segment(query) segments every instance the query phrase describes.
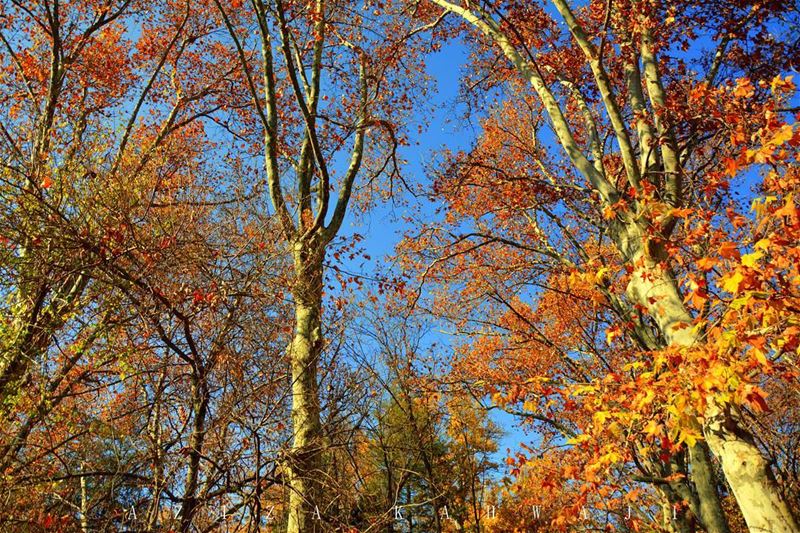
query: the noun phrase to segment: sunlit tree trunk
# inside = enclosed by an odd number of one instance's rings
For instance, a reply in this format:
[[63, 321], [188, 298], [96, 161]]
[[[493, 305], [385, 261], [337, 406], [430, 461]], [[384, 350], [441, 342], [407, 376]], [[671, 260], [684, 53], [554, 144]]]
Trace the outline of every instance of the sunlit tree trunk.
[[289, 349], [292, 383], [292, 418], [294, 434], [288, 465], [290, 494], [289, 500], [288, 533], [303, 533], [321, 530], [320, 510], [317, 506], [320, 489], [320, 462], [321, 429], [317, 374], [317, 367], [323, 345], [321, 325], [323, 268], [322, 262], [323, 250], [303, 241], [295, 244], [293, 255], [295, 267], [295, 283], [292, 291], [295, 310], [295, 333]]
[[692, 480], [696, 490], [699, 507], [699, 517], [709, 532], [727, 533], [729, 529], [727, 520], [723, 511], [717, 489], [717, 481], [713, 468], [707, 443], [701, 441], [692, 446], [688, 446]]
[[161, 372], [155, 391], [152, 410], [148, 423], [148, 427], [152, 458], [152, 494], [146, 520], [148, 533], [157, 530], [161, 505], [161, 495], [164, 472], [162, 424], [162, 396], [167, 375], [167, 371], [165, 367]]
[[[80, 477], [80, 517], [81, 533], [88, 533], [89, 529], [88, 520], [88, 494], [86, 476], [82, 475]], [[82, 462], [81, 468], [82, 470], [86, 467]]]
[[719, 459], [726, 478], [735, 496], [750, 532], [793, 533], [800, 531], [796, 520], [788, 506], [781, 496], [768, 462], [757, 447], [751, 435], [738, 423], [737, 415], [726, 408], [713, 403], [707, 409], [705, 415], [704, 434], [711, 449]]
[[[291, 371], [293, 441], [285, 465], [289, 491], [287, 532], [297, 533], [323, 530], [325, 509], [319, 508], [322, 442], [317, 375], [317, 367], [323, 347], [322, 328], [322, 293], [324, 274], [323, 262], [328, 244], [337, 236], [348, 208], [355, 181], [361, 169], [368, 120], [369, 86], [366, 57], [361, 49], [330, 33], [329, 8], [324, 0], [307, 3], [311, 18], [298, 17], [291, 4], [282, 0], [253, 0], [252, 5], [261, 43], [261, 71], [264, 86], [259, 87], [251, 73], [251, 64], [235, 24], [235, 16], [221, 0], [213, 0], [232, 39], [264, 133], [264, 163], [271, 202], [282, 227], [285, 241], [291, 248], [294, 267], [294, 277], [291, 289], [294, 301], [295, 319], [294, 336], [288, 349]], [[334, 65], [326, 65], [323, 58], [327, 48], [338, 48], [348, 63], [354, 59], [359, 71], [351, 71], [351, 80], [358, 95], [358, 103], [350, 118], [352, 141], [349, 164], [343, 174], [336, 176], [328, 170], [330, 154], [324, 149], [328, 133], [318, 125], [318, 108], [325, 86], [322, 82], [323, 73], [327, 68], [342, 76], [338, 56], [333, 57]], [[282, 143], [293, 138], [285, 136], [297, 123], [301, 125], [297, 132], [299, 140], [297, 159], [289, 158], [295, 180], [289, 185], [284, 178], [286, 171], [278, 162], [284, 157]], [[313, 42], [303, 53], [298, 48], [294, 26], [305, 20]], [[278, 84], [284, 82], [290, 86], [293, 104], [279, 101]], [[338, 197], [333, 202], [330, 192], [338, 188]], [[243, 34], [250, 30], [241, 28]]]

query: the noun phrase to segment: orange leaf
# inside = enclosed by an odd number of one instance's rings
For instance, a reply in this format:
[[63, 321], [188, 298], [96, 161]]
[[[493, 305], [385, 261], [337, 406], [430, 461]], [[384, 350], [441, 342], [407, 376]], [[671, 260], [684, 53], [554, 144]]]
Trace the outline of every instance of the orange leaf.
[[732, 158], [724, 158], [724, 164], [726, 172], [730, 177], [734, 177], [738, 174], [740, 167], [739, 162]]
[[719, 248], [719, 252], [720, 256], [730, 259], [738, 259], [740, 255], [738, 248], [736, 244], [728, 241], [721, 244]]
[[709, 271], [714, 268], [718, 262], [715, 258], [709, 257], [703, 257], [698, 259], [696, 263], [699, 268], [704, 271]]
[[797, 217], [797, 209], [794, 202], [792, 194], [789, 194], [786, 199], [786, 202], [784, 206], [774, 212], [776, 217], [787, 217], [793, 219]]

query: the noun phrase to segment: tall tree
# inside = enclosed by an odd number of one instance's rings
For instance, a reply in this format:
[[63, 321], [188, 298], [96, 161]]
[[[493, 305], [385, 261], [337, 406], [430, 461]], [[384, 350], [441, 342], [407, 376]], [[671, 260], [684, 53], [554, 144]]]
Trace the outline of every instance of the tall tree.
[[[709, 319], [702, 312], [694, 314], [686, 301], [689, 296], [675, 268], [696, 268], [681, 251], [681, 218], [691, 227], [692, 215], [720, 190], [719, 175], [711, 171], [722, 166], [724, 149], [734, 155], [741, 143], [714, 133], [714, 113], [706, 114], [687, 104], [698, 91], [713, 91], [739, 74], [767, 84], [791, 61], [791, 52], [777, 41], [763, 37], [767, 27], [791, 31], [780, 19], [787, 13], [795, 14], [790, 5], [751, 3], [718, 5], [705, 3], [595, 2], [575, 7], [562, 0], [546, 3], [482, 2], [457, 3], [433, 0], [434, 4], [455, 15], [479, 34], [478, 55], [486, 60], [478, 88], [515, 76], [518, 95], [519, 107], [548, 118], [549, 132], [532, 139], [536, 175], [554, 191], [573, 185], [560, 176], [577, 174], [591, 188], [590, 202], [603, 217], [598, 224], [602, 237], [611, 240], [629, 274], [624, 277], [625, 291], [611, 298], [643, 347], [685, 355], [709, 340], [699, 323]], [[724, 394], [709, 392], [691, 415], [701, 420], [704, 439], [688, 443], [694, 493], [699, 497], [697, 512], [705, 528], [711, 531], [727, 531], [706, 449], [710, 447], [719, 460], [751, 530], [796, 531], [797, 523], [778, 492], [768, 465], [741, 416], [739, 407]], [[753, 91], [748, 94], [759, 125], [778, 108], [765, 92]], [[707, 51], [699, 61], [681, 54], [691, 45]], [[485, 69], [499, 58], [505, 59], [510, 68]], [[547, 146], [551, 141], [560, 146], [566, 159]], [[699, 40], [698, 34], [712, 35], [717, 42]], [[502, 176], [508, 167], [486, 167]], [[472, 234], [461, 241], [471, 241], [482, 236]], [[542, 255], [554, 251], [540, 246]], [[557, 225], [558, 209], [552, 218]]]
[[289, 347], [291, 366], [293, 443], [285, 464], [289, 487], [289, 532], [324, 530], [325, 509], [319, 508], [321, 436], [318, 366], [324, 345], [322, 316], [326, 250], [340, 232], [358, 181], [366, 185], [397, 172], [395, 151], [402, 138], [399, 126], [411, 103], [408, 97], [419, 63], [405, 46], [410, 18], [399, 16], [402, 4], [383, 3], [367, 13], [346, 2], [319, 0], [312, 2], [254, 0], [229, 4], [213, 1], [241, 64], [243, 89], [251, 106], [241, 122], [251, 131], [261, 134], [264, 168], [272, 205], [283, 229], [283, 238], [294, 263], [294, 276], [290, 284], [295, 312], [295, 335]]

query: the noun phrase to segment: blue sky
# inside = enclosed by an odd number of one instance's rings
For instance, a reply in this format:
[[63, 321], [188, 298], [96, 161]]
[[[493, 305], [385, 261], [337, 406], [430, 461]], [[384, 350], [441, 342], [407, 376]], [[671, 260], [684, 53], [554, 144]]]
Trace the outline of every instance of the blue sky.
[[[455, 150], [468, 148], [475, 139], [477, 132], [474, 115], [471, 123], [464, 119], [465, 110], [459, 99], [461, 77], [468, 60], [468, 50], [463, 43], [451, 41], [438, 52], [426, 58], [427, 73], [434, 79], [433, 90], [419, 116], [413, 116], [408, 130], [416, 132], [418, 123], [425, 126], [421, 134], [411, 139], [412, 145], [403, 149], [402, 158], [407, 161], [402, 174], [409, 184], [420, 185], [425, 189], [431, 185], [431, 179], [426, 168], [436, 157], [436, 153], [444, 148]], [[413, 199], [401, 186], [395, 189], [402, 197], [379, 204], [365, 214], [355, 214], [350, 210], [342, 231], [346, 235], [355, 232], [365, 237], [362, 243], [365, 252], [371, 257], [371, 261], [365, 263], [362, 258], [351, 261], [342, 260], [339, 264], [344, 270], [370, 278], [378, 274], [387, 274], [392, 267], [391, 257], [404, 232], [411, 229], [402, 218], [418, 209], [433, 216], [436, 205], [424, 198]], [[498, 451], [495, 458], [501, 465], [508, 449], [515, 450], [525, 438], [521, 430], [513, 427], [515, 417], [495, 409], [490, 411], [490, 417], [505, 433], [498, 443]], [[455, 339], [450, 335], [443, 333], [434, 325], [428, 336], [426, 345], [435, 342], [444, 357], [449, 357], [448, 347]]]
[[[475, 138], [475, 130], [462, 119], [464, 109], [458, 104], [461, 70], [466, 63], [468, 52], [463, 44], [450, 41], [441, 51], [426, 58], [427, 73], [434, 79], [434, 92], [428, 95], [429, 100], [417, 116], [412, 117], [408, 130], [416, 132], [417, 124], [425, 125], [422, 133], [413, 137], [411, 146], [402, 149], [401, 157], [408, 162], [402, 170], [405, 179], [410, 183], [426, 186], [431, 183], [424, 167], [435, 158], [437, 151], [445, 147], [452, 150], [468, 147]], [[390, 201], [378, 205], [367, 214], [354, 216], [351, 209], [349, 216], [349, 230], [365, 235], [365, 245], [369, 254], [378, 260], [391, 254], [407, 227], [400, 218], [409, 211], [397, 201]], [[396, 199], [414, 201], [401, 186], [396, 191], [403, 197]], [[425, 200], [418, 200], [417, 207], [428, 208], [430, 204], [424, 206]]]

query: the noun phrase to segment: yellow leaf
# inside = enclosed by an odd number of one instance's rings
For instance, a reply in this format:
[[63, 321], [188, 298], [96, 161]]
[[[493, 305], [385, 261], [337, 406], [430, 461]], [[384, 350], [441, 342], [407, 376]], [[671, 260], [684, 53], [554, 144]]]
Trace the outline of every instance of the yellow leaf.
[[763, 253], [761, 251], [757, 251], [752, 253], [743, 255], [741, 258], [741, 263], [746, 266], [753, 268], [756, 268], [758, 261], [763, 257]]
[[684, 429], [680, 432], [678, 441], [679, 443], [684, 442], [689, 446], [692, 447], [696, 444], [697, 440], [700, 438], [700, 434], [691, 431], [686, 429]]
[[751, 298], [749, 294], [745, 294], [745, 296], [740, 297], [733, 300], [730, 305], [730, 308], [736, 310], [746, 306], [750, 302]]
[[607, 429], [609, 433], [618, 438], [623, 435], [623, 431], [622, 427], [618, 422], [614, 421], [609, 424]]
[[751, 207], [751, 211], [753, 211], [760, 217], [765, 216], [767, 207], [776, 200], [778, 200], [776, 196], [771, 195], [763, 198], [756, 198], [752, 203]]
[[578, 385], [572, 389], [572, 393], [577, 396], [595, 392], [597, 391], [597, 387], [593, 385]]
[[792, 139], [794, 133], [792, 125], [785, 124], [777, 131], [770, 141], [770, 145], [771, 144], [775, 146], [780, 146], [788, 141]]
[[602, 285], [606, 285], [608, 281], [608, 272], [610, 271], [609, 267], [601, 267], [595, 275], [595, 280], [598, 284]]
[[655, 392], [650, 388], [646, 388], [645, 396], [639, 399], [636, 404], [636, 408], [641, 408], [652, 403], [653, 399], [655, 399]]
[[786, 78], [782, 78], [778, 75], [773, 78], [771, 85], [771, 89], [773, 93], [774, 93], [780, 90], [792, 91], [794, 89], [793, 76], [787, 76]]
[[585, 434], [581, 434], [573, 438], [571, 438], [567, 440], [567, 444], [570, 444], [575, 445], [590, 440], [590, 436]]
[[653, 436], [660, 432], [661, 425], [655, 420], [651, 419], [644, 428], [644, 432], [649, 436]]
[[611, 416], [611, 413], [607, 411], [599, 411], [593, 414], [593, 420], [596, 424], [601, 425]]
[[741, 272], [735, 271], [733, 274], [727, 275], [722, 278], [722, 283], [721, 288], [727, 292], [734, 294], [737, 294], [739, 290], [739, 286], [744, 279], [744, 277]]
[[645, 367], [645, 363], [641, 361], [636, 361], [629, 363], [623, 367], [625, 369], [624, 370], [628, 371], [640, 369]]
[[620, 327], [615, 325], [609, 328], [606, 333], [606, 338], [607, 344], [611, 344], [615, 338], [620, 336], [621, 332]]

